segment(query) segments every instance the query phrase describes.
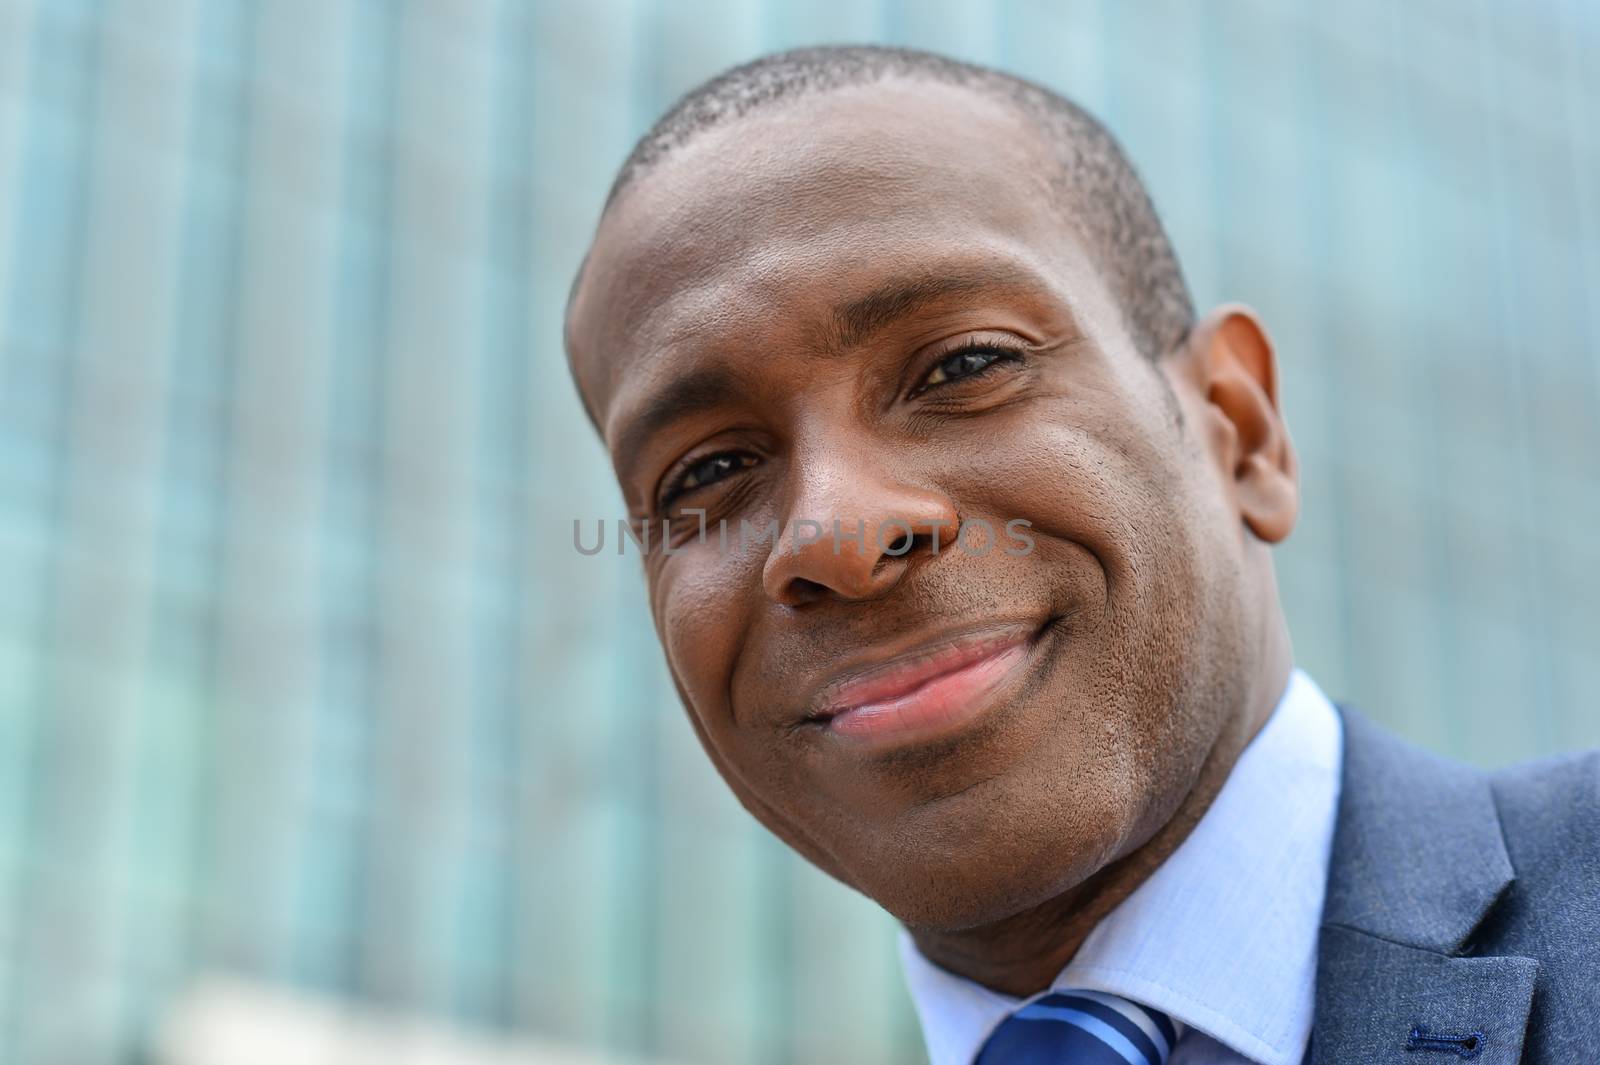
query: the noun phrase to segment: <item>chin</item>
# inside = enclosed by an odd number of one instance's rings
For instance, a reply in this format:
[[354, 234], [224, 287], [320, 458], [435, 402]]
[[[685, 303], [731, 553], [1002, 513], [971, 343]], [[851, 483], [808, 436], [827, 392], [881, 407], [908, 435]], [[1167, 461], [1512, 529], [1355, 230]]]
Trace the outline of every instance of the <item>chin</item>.
[[895, 834], [895, 842], [877, 847], [870, 876], [856, 878], [856, 886], [912, 930], [956, 932], [998, 922], [1025, 913], [1077, 888], [1137, 843], [1133, 838], [1139, 818], [1135, 803], [1118, 801], [1121, 792], [1100, 790], [1095, 800], [1024, 804], [1020, 811], [1009, 803], [988, 801], [978, 811], [947, 810], [930, 824]]

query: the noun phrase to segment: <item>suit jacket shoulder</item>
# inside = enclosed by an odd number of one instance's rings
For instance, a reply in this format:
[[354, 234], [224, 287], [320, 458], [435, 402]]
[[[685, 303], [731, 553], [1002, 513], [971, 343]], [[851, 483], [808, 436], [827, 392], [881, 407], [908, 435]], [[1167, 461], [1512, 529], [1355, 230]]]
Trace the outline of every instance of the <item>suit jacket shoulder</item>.
[[1319, 948], [1317, 999], [1310, 1059], [1315, 1064], [1472, 1059], [1485, 1063], [1589, 1061], [1600, 1038], [1600, 942], [1594, 933], [1600, 916], [1600, 850], [1596, 838], [1600, 797], [1595, 755], [1562, 758], [1491, 773], [1442, 758], [1400, 740], [1349, 708], [1340, 707], [1346, 732], [1343, 778]]

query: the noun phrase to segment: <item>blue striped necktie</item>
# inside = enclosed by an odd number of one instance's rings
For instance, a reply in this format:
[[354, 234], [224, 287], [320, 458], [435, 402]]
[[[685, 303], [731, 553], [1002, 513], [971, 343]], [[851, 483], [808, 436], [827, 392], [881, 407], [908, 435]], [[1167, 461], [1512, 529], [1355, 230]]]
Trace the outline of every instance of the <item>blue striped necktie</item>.
[[1010, 1015], [990, 1034], [973, 1065], [1165, 1065], [1178, 1035], [1171, 1019], [1162, 1013], [1112, 995], [1093, 991], [1059, 990], [1034, 999]]

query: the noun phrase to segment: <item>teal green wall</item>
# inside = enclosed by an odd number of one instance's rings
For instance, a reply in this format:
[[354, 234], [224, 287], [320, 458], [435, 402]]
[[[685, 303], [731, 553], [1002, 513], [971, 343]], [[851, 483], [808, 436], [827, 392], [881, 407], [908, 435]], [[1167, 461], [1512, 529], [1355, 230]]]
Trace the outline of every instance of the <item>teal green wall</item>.
[[576, 556], [570, 519], [618, 512], [607, 465], [572, 395], [559, 347], [558, 313], [613, 168], [661, 107], [718, 68], [776, 47], [841, 39], [909, 43], [997, 64], [1066, 91], [1107, 119], [1146, 174], [1202, 303], [1241, 298], [1261, 309], [1282, 353], [1284, 399], [1303, 462], [1304, 521], [1278, 560], [1299, 658], [1330, 692], [1438, 748], [1488, 765], [1600, 742], [1600, 74], [1600, 14], [1589, 2], [1060, 0], [1029, 2], [436, 2], [0, 0], [0, 1061], [131, 1063], [170, 998], [198, 971], [231, 971], [482, 1025], [709, 1063], [919, 1060], [886, 918], [779, 849], [731, 800], [703, 760], [664, 676], [633, 560]]

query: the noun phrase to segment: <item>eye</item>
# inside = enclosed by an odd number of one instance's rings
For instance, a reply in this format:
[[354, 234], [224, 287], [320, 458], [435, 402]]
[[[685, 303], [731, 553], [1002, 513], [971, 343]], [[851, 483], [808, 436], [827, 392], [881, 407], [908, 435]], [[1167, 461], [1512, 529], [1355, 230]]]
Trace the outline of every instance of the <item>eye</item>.
[[681, 497], [695, 490], [709, 486], [757, 463], [757, 458], [751, 454], [739, 452], [725, 452], [704, 457], [694, 461], [666, 485], [661, 496], [660, 506], [663, 510]]
[[1020, 358], [1019, 354], [1002, 346], [982, 343], [971, 343], [943, 357], [929, 372], [912, 393], [913, 397], [930, 389], [982, 374], [998, 362]]

